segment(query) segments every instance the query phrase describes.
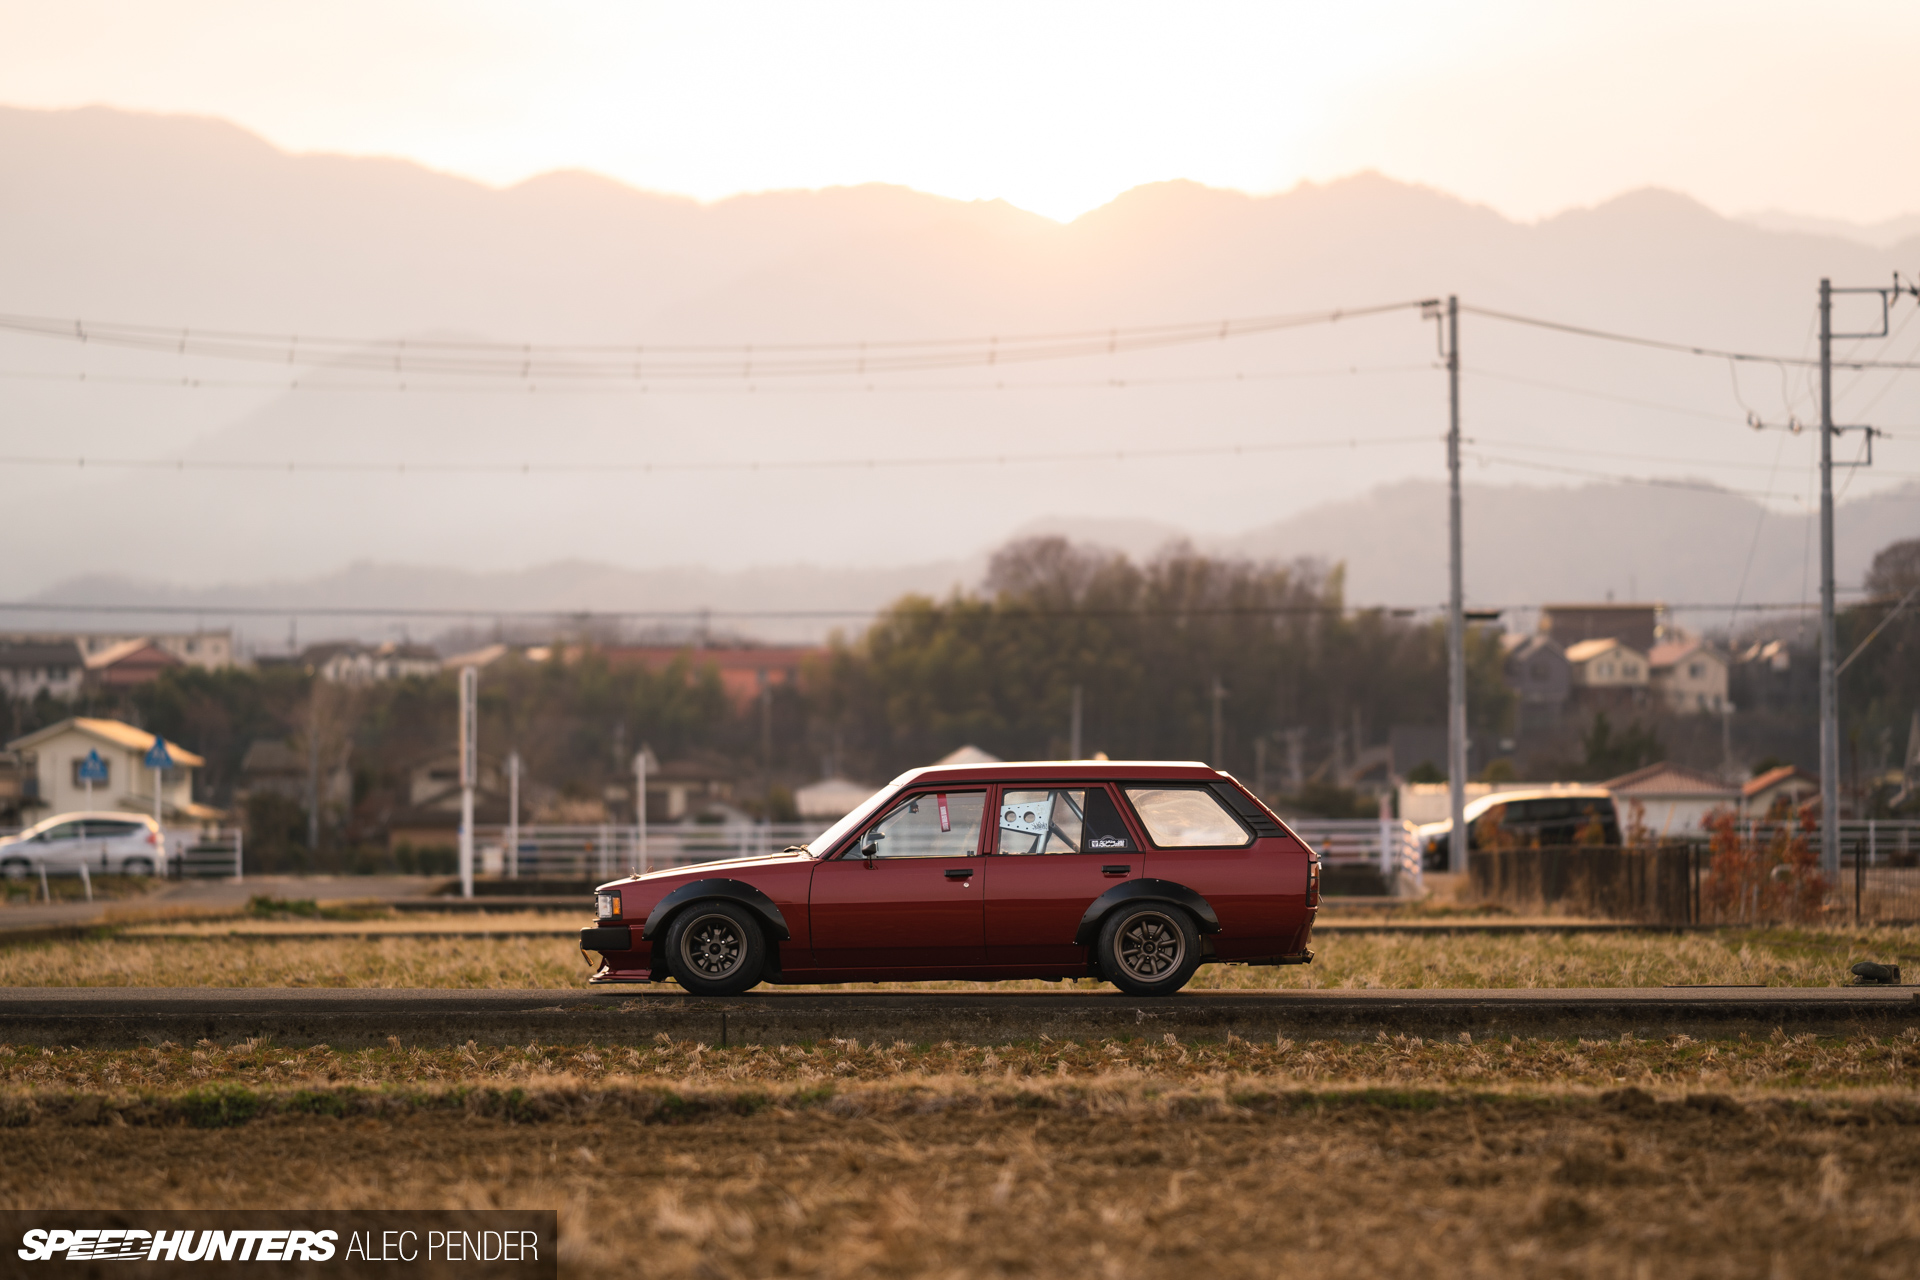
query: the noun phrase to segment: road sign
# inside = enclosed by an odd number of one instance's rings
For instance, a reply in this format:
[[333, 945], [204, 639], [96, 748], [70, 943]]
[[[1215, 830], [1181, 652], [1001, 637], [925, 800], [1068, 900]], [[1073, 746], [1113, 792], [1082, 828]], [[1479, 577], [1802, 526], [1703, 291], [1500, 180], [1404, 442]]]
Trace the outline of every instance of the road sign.
[[108, 782], [109, 773], [107, 762], [100, 756], [97, 750], [90, 750], [87, 756], [79, 762], [77, 772], [78, 780], [87, 784]]
[[173, 761], [164, 739], [156, 736], [153, 744], [143, 760], [147, 768], [157, 770], [165, 770], [173, 768]]

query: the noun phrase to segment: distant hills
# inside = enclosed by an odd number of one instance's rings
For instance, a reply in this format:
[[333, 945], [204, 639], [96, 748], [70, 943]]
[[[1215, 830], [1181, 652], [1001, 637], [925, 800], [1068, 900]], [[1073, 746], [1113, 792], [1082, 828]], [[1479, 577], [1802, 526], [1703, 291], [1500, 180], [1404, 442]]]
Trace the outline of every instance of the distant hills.
[[[288, 366], [236, 365], [0, 333], [0, 451], [18, 552], [0, 563], [0, 599], [237, 602], [458, 600], [463, 608], [867, 607], [910, 587], [939, 593], [974, 577], [990, 549], [1025, 528], [1077, 529], [1142, 550], [1174, 535], [1249, 556], [1346, 560], [1351, 598], [1413, 604], [1443, 597], [1445, 395], [1431, 327], [1405, 313], [1161, 352], [820, 386], [447, 390], [308, 367], [290, 340]], [[1282, 313], [1459, 294], [1471, 305], [1744, 351], [1805, 353], [1818, 277], [1873, 284], [1920, 261], [1912, 236], [1881, 246], [1817, 227], [1732, 221], [1672, 192], [1647, 190], [1526, 225], [1444, 194], [1368, 174], [1261, 198], [1174, 181], [1140, 188], [1064, 226], [1000, 202], [960, 202], [884, 186], [754, 195], [704, 205], [579, 173], [550, 174], [501, 191], [396, 160], [290, 155], [225, 122], [98, 109], [0, 113], [0, 313], [373, 338], [466, 335], [504, 342], [769, 343], [1052, 332]], [[1462, 336], [1470, 462], [1470, 592], [1497, 604], [1612, 592], [1714, 601], [1801, 596], [1812, 437], [1746, 429], [1748, 410], [1780, 423], [1813, 412], [1804, 370], [1703, 360], [1569, 338], [1468, 314]], [[1841, 418], [1909, 428], [1849, 483], [1839, 555], [1846, 580], [1891, 536], [1918, 534], [1920, 381], [1849, 373], [1839, 381]], [[381, 474], [114, 469], [102, 460], [161, 458], [196, 463], [382, 463]], [[419, 468], [452, 463], [573, 465], [575, 472], [451, 476]], [[1741, 492], [1707, 493], [1597, 483], [1597, 475], [1685, 477]], [[646, 464], [741, 465], [741, 470], [636, 471]], [[87, 467], [24, 466], [21, 457], [91, 458]], [[1767, 520], [1746, 492], [1773, 494]]]

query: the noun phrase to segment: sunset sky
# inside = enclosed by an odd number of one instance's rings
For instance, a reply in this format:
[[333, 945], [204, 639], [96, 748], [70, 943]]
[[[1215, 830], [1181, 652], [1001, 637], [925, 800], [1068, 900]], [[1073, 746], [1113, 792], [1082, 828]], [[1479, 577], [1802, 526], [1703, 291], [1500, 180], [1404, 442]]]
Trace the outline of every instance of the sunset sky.
[[1373, 168], [1532, 219], [1650, 184], [1680, 189], [1731, 215], [1769, 209], [1869, 222], [1920, 209], [1920, 122], [1912, 57], [1920, 36], [1920, 5], [1909, 3], [1439, 3], [1434, 0], [1231, 4], [567, 3], [470, 0], [63, 0], [58, 4], [0, 0], [0, 103], [43, 108], [95, 104], [226, 117], [289, 149], [403, 156], [499, 184], [566, 166], [598, 170], [640, 187], [711, 199], [742, 191], [884, 181], [960, 198], [995, 198], [1066, 220], [1141, 182], [1181, 177], [1260, 193]]

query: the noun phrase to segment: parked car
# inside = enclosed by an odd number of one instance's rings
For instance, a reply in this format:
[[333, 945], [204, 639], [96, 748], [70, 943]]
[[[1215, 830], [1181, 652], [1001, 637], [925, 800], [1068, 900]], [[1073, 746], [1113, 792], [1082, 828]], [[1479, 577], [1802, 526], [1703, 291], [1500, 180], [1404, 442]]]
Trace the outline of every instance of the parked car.
[[[1505, 791], [1476, 798], [1465, 807], [1469, 852], [1486, 846], [1494, 832], [1501, 847], [1618, 846], [1621, 842], [1619, 817], [1612, 794], [1601, 788]], [[1451, 824], [1450, 818], [1420, 826], [1423, 870], [1444, 872], [1449, 868]]]
[[1052, 762], [935, 767], [906, 772], [816, 840], [778, 855], [685, 867], [609, 882], [596, 890], [596, 923], [581, 931], [581, 948], [602, 955], [593, 983], [675, 981], [692, 993], [731, 996], [757, 984], [934, 979], [1101, 978], [1135, 996], [1179, 991], [1203, 961], [1272, 965], [1304, 963], [1319, 898], [1319, 857], [1231, 776], [1198, 763]]
[[0, 873], [14, 880], [36, 873], [42, 865], [50, 873], [75, 873], [82, 863], [91, 871], [150, 876], [167, 870], [165, 835], [151, 816], [119, 812], [66, 813], [45, 819], [12, 837], [0, 839]]

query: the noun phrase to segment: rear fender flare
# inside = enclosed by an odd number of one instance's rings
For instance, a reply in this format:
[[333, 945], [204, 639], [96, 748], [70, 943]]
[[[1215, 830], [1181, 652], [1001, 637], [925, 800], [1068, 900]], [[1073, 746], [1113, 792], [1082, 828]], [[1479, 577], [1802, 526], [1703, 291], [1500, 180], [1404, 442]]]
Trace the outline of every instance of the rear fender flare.
[[1217, 914], [1204, 897], [1187, 887], [1171, 881], [1149, 878], [1125, 881], [1101, 895], [1086, 909], [1074, 938], [1074, 945], [1093, 945], [1105, 916], [1118, 906], [1138, 902], [1159, 902], [1184, 908], [1194, 917], [1197, 929], [1202, 934], [1220, 933], [1221, 929]]
[[781, 941], [790, 940], [791, 932], [780, 910], [770, 897], [753, 885], [734, 879], [714, 878], [688, 882], [668, 893], [650, 912], [640, 932], [642, 940], [653, 941], [664, 933], [668, 921], [684, 906], [698, 900], [718, 899], [736, 903], [746, 908], [762, 921], [771, 939]]

